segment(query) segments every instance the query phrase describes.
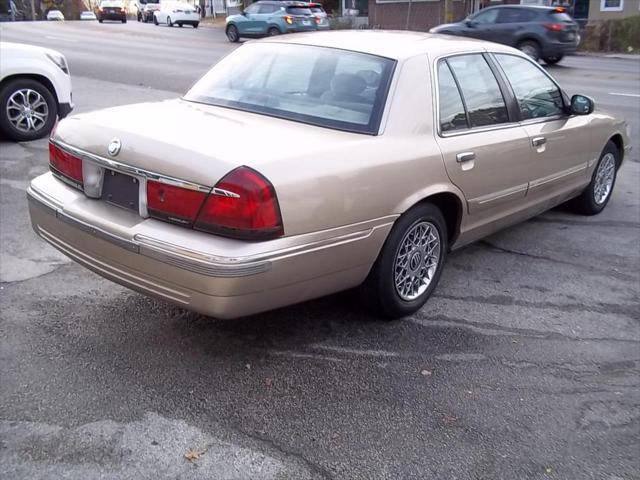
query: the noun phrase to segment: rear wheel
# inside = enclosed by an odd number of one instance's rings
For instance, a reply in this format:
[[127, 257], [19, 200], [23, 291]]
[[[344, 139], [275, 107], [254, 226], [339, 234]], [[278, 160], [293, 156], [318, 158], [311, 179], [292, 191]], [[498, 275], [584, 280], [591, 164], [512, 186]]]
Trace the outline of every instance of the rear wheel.
[[127, 19], [125, 18], [123, 18], [122, 21], [123, 25], [125, 23], [127, 23]]
[[269, 36], [273, 36], [280, 35], [281, 33], [279, 29], [275, 27], [271, 27], [270, 29], [269, 27], [268, 34]]
[[153, 21], [154, 25], [157, 25], [155, 26], [159, 25], [159, 23], [156, 16], [154, 14]]
[[137, 21], [140, 22], [142, 21], [142, 17], [140, 13], [138, 13], [137, 16]]
[[199, 24], [199, 22], [195, 22], [193, 25], [193, 28], [198, 28]]
[[431, 295], [439, 280], [445, 260], [448, 240], [445, 220], [440, 210], [432, 204], [424, 203], [414, 207], [399, 218], [390, 233], [371, 271], [361, 288], [362, 298], [366, 307], [376, 314], [388, 318], [395, 318], [409, 315], [420, 309]]
[[103, 23], [103, 19], [98, 19], [99, 23]]
[[543, 57], [543, 59], [547, 64], [552, 65], [557, 63], [561, 61], [563, 57], [563, 55], [558, 55], [554, 56], [549, 56]]
[[182, 28], [183, 27], [183, 23], [179, 22], [181, 23], [177, 23], [178, 27]]
[[517, 48], [537, 62], [540, 57], [540, 47], [535, 41], [527, 40], [518, 44]]
[[167, 26], [172, 27], [173, 27], [173, 25], [172, 21], [170, 17], [167, 17], [167, 22], [166, 20]]
[[229, 25], [226, 29], [226, 34], [229, 41], [233, 43], [238, 42], [240, 38], [238, 30], [236, 26], [232, 24], [233, 25]]
[[588, 215], [592, 215], [599, 214], [606, 206], [612, 194], [616, 179], [619, 162], [619, 152], [617, 146], [610, 140], [606, 145], [601, 155], [598, 163], [594, 172], [590, 183], [580, 196], [576, 198], [572, 201], [572, 205], [577, 213]]
[[0, 91], [0, 130], [13, 140], [18, 141], [29, 141], [44, 137], [51, 132], [56, 120], [58, 109], [56, 99], [46, 86], [35, 80], [24, 78], [18, 78], [7, 83]]

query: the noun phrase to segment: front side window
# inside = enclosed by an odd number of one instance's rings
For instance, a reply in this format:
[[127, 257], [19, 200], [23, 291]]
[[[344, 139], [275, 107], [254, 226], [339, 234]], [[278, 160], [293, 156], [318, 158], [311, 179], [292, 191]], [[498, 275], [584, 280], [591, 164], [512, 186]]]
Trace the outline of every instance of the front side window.
[[558, 87], [537, 67], [528, 60], [514, 55], [496, 54], [495, 57], [503, 70], [513, 89], [519, 106], [522, 118], [527, 119], [543, 118], [562, 114], [564, 110], [562, 95]]
[[509, 121], [506, 105], [497, 81], [489, 66], [483, 56], [478, 54], [449, 57], [447, 61], [459, 85], [469, 118], [472, 127], [480, 127], [505, 123]]
[[244, 10], [245, 13], [250, 14], [257, 14], [259, 9], [259, 5], [255, 4], [252, 4]]
[[336, 129], [373, 134], [377, 133], [395, 63], [393, 60], [368, 54], [315, 46], [269, 43], [244, 45], [225, 58], [207, 73], [183, 98], [187, 100], [288, 119]]
[[537, 14], [532, 11], [527, 9], [509, 8], [503, 8], [500, 12], [498, 19], [498, 23], [523, 23], [532, 21], [536, 18]]
[[478, 14], [472, 18], [473, 21], [480, 24], [488, 24], [495, 23], [498, 17], [499, 9], [491, 9], [484, 12]]

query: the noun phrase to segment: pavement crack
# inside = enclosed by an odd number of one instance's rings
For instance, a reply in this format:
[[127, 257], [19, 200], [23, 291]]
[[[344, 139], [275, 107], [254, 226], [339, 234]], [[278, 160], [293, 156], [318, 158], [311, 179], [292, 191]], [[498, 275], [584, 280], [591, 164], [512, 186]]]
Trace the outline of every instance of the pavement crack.
[[636, 277], [619, 272], [599, 269], [595, 267], [560, 259], [530, 253], [501, 247], [486, 240], [481, 240], [477, 243], [491, 250], [502, 253], [520, 256], [543, 261], [566, 265], [579, 269], [588, 271], [592, 273], [596, 273], [605, 276], [612, 276], [625, 281], [637, 281]]

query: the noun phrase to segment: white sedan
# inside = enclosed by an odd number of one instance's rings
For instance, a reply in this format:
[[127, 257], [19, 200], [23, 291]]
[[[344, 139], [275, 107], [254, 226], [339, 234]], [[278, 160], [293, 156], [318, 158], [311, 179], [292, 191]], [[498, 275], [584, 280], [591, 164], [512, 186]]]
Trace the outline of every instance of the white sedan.
[[69, 70], [65, 57], [57, 51], [35, 46], [5, 42], [0, 42], [0, 131], [14, 141], [28, 141], [43, 137], [49, 134], [58, 118], [63, 118], [70, 113], [73, 108]]
[[46, 19], [49, 21], [63, 21], [65, 20], [64, 16], [62, 12], [58, 10], [51, 10], [46, 14]]
[[177, 24], [180, 27], [186, 24], [197, 28], [200, 20], [200, 15], [191, 4], [179, 2], [163, 2], [160, 10], [154, 12], [154, 25], [165, 24], [170, 27]]

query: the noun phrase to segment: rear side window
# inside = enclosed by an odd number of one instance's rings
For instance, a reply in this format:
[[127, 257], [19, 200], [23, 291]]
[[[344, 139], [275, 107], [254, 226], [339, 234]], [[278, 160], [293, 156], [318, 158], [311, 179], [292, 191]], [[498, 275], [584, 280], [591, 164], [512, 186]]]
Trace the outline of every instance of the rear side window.
[[263, 4], [262, 6], [261, 4], [258, 13], [263, 14], [270, 14], [280, 9], [277, 6], [269, 4]]
[[439, 113], [440, 111], [440, 126], [442, 132], [464, 129], [468, 128], [467, 117], [460, 93], [448, 65], [445, 61], [441, 61], [438, 65]]
[[477, 127], [501, 124], [509, 121], [506, 105], [497, 81], [485, 59], [478, 54], [449, 57], [447, 62], [460, 88], [464, 104], [472, 127]]
[[530, 10], [522, 8], [504, 8], [500, 10], [498, 18], [498, 23], [520, 23], [531, 22], [536, 18], [537, 14]]
[[309, 8], [293, 7], [287, 7], [286, 11], [287, 11], [288, 14], [295, 15], [311, 15], [311, 11]]
[[564, 110], [562, 95], [558, 87], [537, 67], [527, 60], [513, 55], [495, 54], [496, 59], [503, 70], [513, 89], [523, 119], [543, 118], [562, 114]]

